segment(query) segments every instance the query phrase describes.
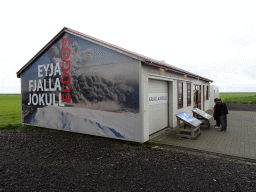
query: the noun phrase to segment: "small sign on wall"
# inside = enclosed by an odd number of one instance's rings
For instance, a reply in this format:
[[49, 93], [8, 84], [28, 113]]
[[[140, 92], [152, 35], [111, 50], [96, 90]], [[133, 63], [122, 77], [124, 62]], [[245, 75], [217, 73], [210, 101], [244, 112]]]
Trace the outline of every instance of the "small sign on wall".
[[168, 101], [168, 93], [152, 93], [148, 94], [149, 101], [149, 105], [161, 104], [169, 102]]

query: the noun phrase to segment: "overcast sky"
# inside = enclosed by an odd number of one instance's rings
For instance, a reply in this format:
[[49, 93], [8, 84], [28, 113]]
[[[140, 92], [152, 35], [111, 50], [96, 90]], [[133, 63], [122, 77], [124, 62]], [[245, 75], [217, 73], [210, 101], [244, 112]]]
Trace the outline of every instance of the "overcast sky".
[[0, 75], [0, 93], [20, 93], [20, 82], [15, 73], [23, 66], [42, 48], [65, 26], [83, 33], [157, 60], [165, 60], [165, 62], [212, 80], [220, 87], [220, 92], [256, 92], [256, 20], [255, 1], [234, 0], [210, 1], [204, 0], [200, 1], [190, 0], [185, 1], [179, 0], [161, 0], [157, 1], [143, 0], [116, 1], [112, 0], [77, 1], [73, 0], [49, 1], [31, 1], [1, 1], [1, 27], [0, 36], [1, 40]]

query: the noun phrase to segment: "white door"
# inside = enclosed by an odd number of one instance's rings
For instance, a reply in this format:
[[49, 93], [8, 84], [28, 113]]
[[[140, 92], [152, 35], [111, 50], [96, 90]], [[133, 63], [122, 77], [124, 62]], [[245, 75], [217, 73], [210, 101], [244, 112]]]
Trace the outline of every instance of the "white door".
[[168, 127], [168, 83], [165, 81], [155, 80], [149, 79], [149, 89], [148, 93], [149, 93], [148, 97], [149, 101], [149, 134], [155, 133], [156, 132], [164, 128]]

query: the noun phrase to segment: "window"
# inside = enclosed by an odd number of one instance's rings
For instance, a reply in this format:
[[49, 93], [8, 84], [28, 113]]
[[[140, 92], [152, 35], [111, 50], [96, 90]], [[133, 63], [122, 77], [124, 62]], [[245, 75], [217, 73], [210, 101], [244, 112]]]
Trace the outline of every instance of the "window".
[[178, 109], [183, 108], [183, 82], [179, 81], [178, 82]]
[[187, 106], [191, 106], [191, 83], [187, 83]]
[[195, 85], [194, 88], [193, 92], [194, 90], [194, 108], [198, 108], [201, 109], [201, 85]]
[[209, 86], [206, 86], [206, 100], [209, 100]]

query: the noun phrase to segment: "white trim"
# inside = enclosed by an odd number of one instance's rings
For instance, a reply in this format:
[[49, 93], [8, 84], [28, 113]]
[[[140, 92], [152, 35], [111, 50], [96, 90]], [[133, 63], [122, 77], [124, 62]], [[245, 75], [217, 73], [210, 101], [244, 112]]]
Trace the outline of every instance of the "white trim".
[[170, 77], [156, 74], [150, 73], [148, 73], [148, 78], [151, 79], [155, 79], [169, 81], [177, 80], [177, 78]]
[[145, 120], [147, 120], [146, 115], [147, 109], [145, 103], [145, 102], [147, 98], [144, 98], [147, 93], [147, 89], [144, 87], [146, 86], [145, 83], [146, 83], [144, 78], [144, 70], [143, 70], [141, 61], [138, 61], [139, 65], [139, 104], [139, 110], [141, 118], [141, 138], [140, 142], [142, 143], [150, 139], [149, 138], [148, 128], [144, 128], [148, 126], [146, 125], [145, 124]]

